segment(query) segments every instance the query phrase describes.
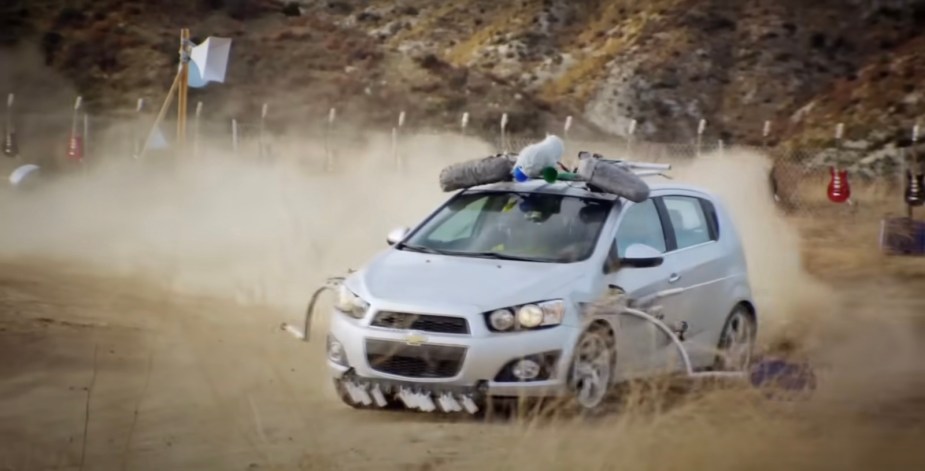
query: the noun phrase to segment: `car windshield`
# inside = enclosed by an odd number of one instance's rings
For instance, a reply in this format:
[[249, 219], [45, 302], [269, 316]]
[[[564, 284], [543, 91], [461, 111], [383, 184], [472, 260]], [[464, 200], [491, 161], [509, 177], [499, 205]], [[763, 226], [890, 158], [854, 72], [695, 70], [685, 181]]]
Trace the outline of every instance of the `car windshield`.
[[590, 257], [613, 204], [611, 201], [554, 194], [510, 192], [479, 192], [458, 195], [400, 245], [398, 249], [462, 256], [557, 263], [566, 263], [585, 260]]

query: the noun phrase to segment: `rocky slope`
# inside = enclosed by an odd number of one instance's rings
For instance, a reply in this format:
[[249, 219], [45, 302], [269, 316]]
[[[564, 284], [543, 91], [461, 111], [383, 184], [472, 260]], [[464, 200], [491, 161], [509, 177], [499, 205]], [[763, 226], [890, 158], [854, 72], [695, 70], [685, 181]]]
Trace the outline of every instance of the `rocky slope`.
[[701, 118], [708, 122], [705, 138], [733, 143], [760, 143], [764, 121], [773, 121], [771, 143], [826, 144], [837, 121], [846, 121], [848, 137], [875, 148], [908, 131], [925, 110], [925, 0], [651, 0], [643, 3], [626, 0], [544, 0], [435, 2], [428, 0], [305, 0], [285, 3], [274, 0], [201, 0], [197, 2], [138, 0], [11, 0], [0, 15], [6, 44], [39, 43], [46, 63], [66, 73], [95, 108], [129, 108], [137, 95], [163, 96], [176, 55], [176, 31], [188, 25], [196, 34], [234, 37], [235, 43], [228, 85], [194, 91], [194, 98], [222, 105], [216, 112], [231, 115], [252, 113], [267, 100], [280, 120], [314, 117], [319, 122], [331, 105], [372, 125], [393, 124], [396, 109], [407, 109], [410, 125], [454, 125], [464, 110], [472, 113], [472, 124], [493, 133], [502, 112], [509, 112], [511, 132], [557, 131], [566, 115], [575, 115], [578, 128], [623, 135], [634, 118], [643, 137], [660, 141], [690, 141]]

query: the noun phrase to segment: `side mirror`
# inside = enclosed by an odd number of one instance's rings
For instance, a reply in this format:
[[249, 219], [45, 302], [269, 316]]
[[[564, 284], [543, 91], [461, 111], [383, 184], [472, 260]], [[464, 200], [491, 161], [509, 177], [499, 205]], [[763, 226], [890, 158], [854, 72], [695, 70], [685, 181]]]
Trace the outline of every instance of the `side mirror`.
[[663, 262], [662, 254], [656, 249], [648, 245], [636, 243], [628, 246], [624, 257], [620, 259], [620, 265], [625, 267], [644, 268], [648, 268], [660, 266]]
[[388, 234], [386, 240], [389, 246], [394, 245], [404, 239], [404, 237], [409, 233], [409, 228], [405, 227], [398, 227], [391, 230]]

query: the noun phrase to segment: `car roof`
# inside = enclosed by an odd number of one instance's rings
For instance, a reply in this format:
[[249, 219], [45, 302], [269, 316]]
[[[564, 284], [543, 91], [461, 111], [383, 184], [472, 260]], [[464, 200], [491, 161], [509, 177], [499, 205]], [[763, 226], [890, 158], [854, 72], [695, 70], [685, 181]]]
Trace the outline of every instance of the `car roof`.
[[[471, 187], [464, 191], [469, 192], [496, 191], [530, 192], [535, 193], [562, 194], [560, 195], [602, 199], [613, 201], [622, 199], [613, 194], [590, 191], [584, 182], [576, 181], [558, 181], [550, 183], [540, 179], [536, 179], [523, 182], [516, 182], [512, 181], [493, 183]], [[645, 177], [651, 193], [662, 193], [676, 191], [687, 191], [699, 193], [708, 198], [713, 199], [713, 194], [704, 188], [694, 185], [664, 180], [660, 181], [653, 177]]]

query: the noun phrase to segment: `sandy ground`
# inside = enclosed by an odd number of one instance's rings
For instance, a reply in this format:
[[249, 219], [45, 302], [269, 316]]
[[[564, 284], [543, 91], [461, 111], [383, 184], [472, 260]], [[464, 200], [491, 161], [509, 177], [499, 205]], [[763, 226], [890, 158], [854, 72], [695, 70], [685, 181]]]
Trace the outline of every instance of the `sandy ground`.
[[[925, 469], [925, 315], [925, 277], [899, 277], [885, 269], [824, 280], [805, 272], [801, 247], [814, 245], [774, 212], [763, 189], [765, 162], [753, 155], [709, 157], [677, 172], [726, 196], [745, 238], [757, 297], [768, 322], [764, 342], [784, 334], [798, 337], [820, 369], [820, 389], [809, 402], [771, 403], [739, 390], [708, 391], [666, 406], [658, 400], [595, 423], [541, 420], [480, 422], [421, 414], [353, 411], [336, 400], [323, 369], [322, 342], [299, 343], [279, 330], [281, 321], [297, 321], [309, 293], [326, 276], [340, 274], [384, 247], [384, 234], [394, 225], [413, 223], [444, 198], [437, 187], [437, 171], [451, 161], [487, 155], [488, 148], [477, 142], [450, 136], [406, 142], [404, 168], [396, 172], [384, 136], [345, 150], [334, 173], [318, 174], [319, 151], [293, 144], [285, 159], [272, 164], [209, 159], [177, 168], [116, 164], [54, 181], [31, 195], [4, 195], [0, 207], [0, 389], [0, 470], [88, 469], [533, 469], [732, 470]], [[875, 219], [850, 223], [876, 225]]]

